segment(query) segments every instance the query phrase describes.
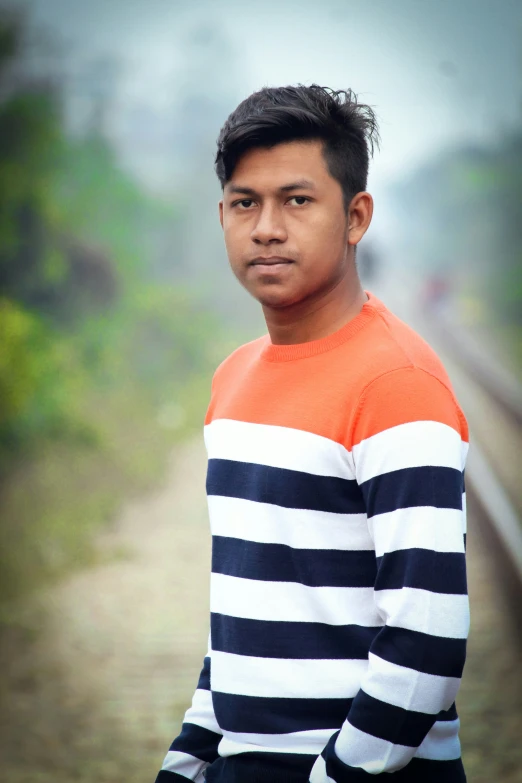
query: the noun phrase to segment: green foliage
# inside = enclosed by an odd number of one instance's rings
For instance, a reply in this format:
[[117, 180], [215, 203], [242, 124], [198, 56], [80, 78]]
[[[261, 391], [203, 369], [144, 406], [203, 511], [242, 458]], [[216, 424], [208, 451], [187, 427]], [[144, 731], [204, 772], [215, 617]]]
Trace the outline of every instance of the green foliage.
[[[110, 519], [123, 499], [158, 482], [168, 451], [200, 421], [208, 398], [211, 371], [220, 359], [220, 327], [198, 302], [198, 296], [176, 283], [177, 208], [148, 195], [119, 165], [115, 153], [99, 133], [73, 140], [65, 135], [60, 114], [60, 95], [53, 86], [23, 82], [0, 102], [0, 498], [0, 592], [3, 601], [12, 600], [62, 574], [65, 569], [90, 562], [95, 555], [92, 545], [93, 533]], [[0, 70], [16, 60], [23, 29], [0, 19]]]
[[172, 237], [176, 214], [173, 207], [144, 194], [130, 176], [119, 167], [114, 152], [102, 137], [94, 136], [77, 140], [64, 140], [58, 163], [54, 171], [51, 186], [51, 192], [61, 225], [86, 242], [94, 242], [109, 254], [118, 272], [126, 277], [149, 273], [151, 238], [163, 234]]
[[82, 370], [77, 361], [69, 341], [52, 330], [37, 316], [26, 311], [15, 303], [5, 299], [0, 299], [0, 342], [2, 349], [0, 356], [0, 397], [2, 404], [0, 411], [0, 471], [4, 472], [13, 449], [22, 448], [36, 436], [49, 437], [77, 435], [87, 432], [72, 408], [72, 402], [82, 378]]
[[48, 248], [53, 208], [48, 197], [50, 177], [60, 138], [56, 104], [52, 95], [27, 93], [14, 95], [0, 106], [0, 283], [3, 292], [27, 302], [38, 287], [40, 279], [40, 266]]

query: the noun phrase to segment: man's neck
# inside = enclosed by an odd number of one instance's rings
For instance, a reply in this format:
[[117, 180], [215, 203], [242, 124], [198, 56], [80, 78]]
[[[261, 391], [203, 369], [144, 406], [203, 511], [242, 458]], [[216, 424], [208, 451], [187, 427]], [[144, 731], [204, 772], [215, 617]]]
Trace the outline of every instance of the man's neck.
[[294, 308], [285, 308], [278, 311], [264, 306], [263, 310], [269, 334], [273, 344], [286, 345], [302, 343], [323, 338], [337, 331], [359, 314], [364, 304], [368, 299], [358, 279], [350, 286], [340, 285], [333, 289], [312, 305], [308, 302]]

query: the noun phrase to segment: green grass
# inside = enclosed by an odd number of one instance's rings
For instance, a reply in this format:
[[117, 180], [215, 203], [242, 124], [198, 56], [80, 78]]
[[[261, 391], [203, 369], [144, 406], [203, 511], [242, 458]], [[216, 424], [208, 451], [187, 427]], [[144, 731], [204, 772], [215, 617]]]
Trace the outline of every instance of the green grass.
[[201, 427], [210, 392], [210, 374], [201, 374], [194, 377], [178, 390], [177, 397], [159, 408], [136, 390], [122, 387], [93, 395], [85, 405], [85, 411], [97, 434], [90, 443], [71, 440], [45, 440], [27, 455], [20, 453], [10, 467], [0, 492], [0, 623], [13, 621], [17, 613], [16, 607], [41, 586], [61, 578], [68, 572], [96, 562], [99, 554], [94, 543], [96, 533], [109, 525], [124, 502], [141, 495], [162, 483], [169, 454], [176, 444]]

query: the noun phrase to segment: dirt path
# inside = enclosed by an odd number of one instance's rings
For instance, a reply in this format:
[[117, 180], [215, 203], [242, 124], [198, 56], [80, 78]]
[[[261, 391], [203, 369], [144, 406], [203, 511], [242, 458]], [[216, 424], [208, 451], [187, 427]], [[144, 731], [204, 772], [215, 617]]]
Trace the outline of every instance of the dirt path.
[[[0, 780], [12, 783], [122, 783], [151, 783], [169, 743], [178, 730], [180, 721], [195, 686], [207, 640], [210, 543], [204, 488], [205, 456], [201, 438], [180, 447], [172, 462], [164, 489], [128, 506], [110, 533], [100, 539], [100, 550], [107, 553], [107, 563], [80, 573], [40, 597], [39, 605], [28, 613], [25, 633], [14, 633], [0, 660], [3, 704], [0, 716]], [[472, 606], [472, 628], [466, 672], [458, 704], [463, 726], [462, 736], [469, 783], [515, 783], [521, 779], [522, 746], [519, 740], [522, 699], [519, 673], [520, 655], [510, 634], [507, 616], [496, 584], [498, 579], [470, 512], [468, 541], [469, 583]]]
[[[39, 606], [28, 614], [27, 626], [35, 632], [16, 636], [4, 656], [4, 664], [9, 666], [7, 690], [3, 695], [10, 703], [7, 717], [2, 720], [0, 746], [0, 779], [13, 783], [77, 781], [108, 783], [152, 781], [194, 690], [207, 643], [210, 546], [204, 484], [206, 463], [202, 438], [183, 445], [172, 459], [165, 488], [126, 508], [111, 531], [100, 539], [100, 550], [109, 562], [76, 575], [40, 597]], [[15, 646], [24, 653], [13, 656]]]

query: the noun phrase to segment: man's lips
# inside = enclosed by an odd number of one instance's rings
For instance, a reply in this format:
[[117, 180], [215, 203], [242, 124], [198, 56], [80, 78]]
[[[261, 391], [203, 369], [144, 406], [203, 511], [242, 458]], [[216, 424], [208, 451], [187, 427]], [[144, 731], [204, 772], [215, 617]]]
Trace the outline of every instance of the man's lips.
[[284, 264], [290, 264], [295, 262], [291, 259], [283, 257], [273, 256], [271, 257], [258, 257], [249, 262], [249, 265], [254, 266], [272, 266]]

